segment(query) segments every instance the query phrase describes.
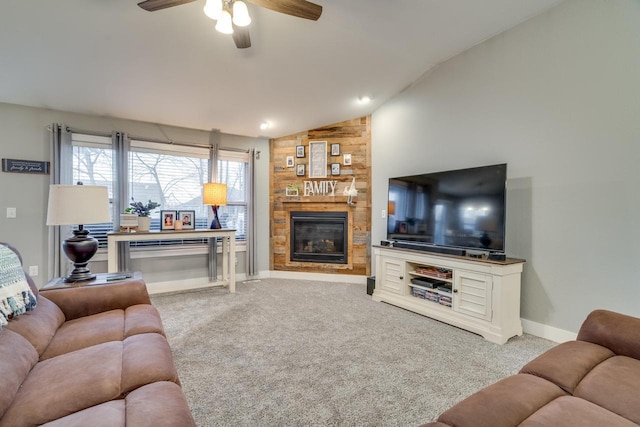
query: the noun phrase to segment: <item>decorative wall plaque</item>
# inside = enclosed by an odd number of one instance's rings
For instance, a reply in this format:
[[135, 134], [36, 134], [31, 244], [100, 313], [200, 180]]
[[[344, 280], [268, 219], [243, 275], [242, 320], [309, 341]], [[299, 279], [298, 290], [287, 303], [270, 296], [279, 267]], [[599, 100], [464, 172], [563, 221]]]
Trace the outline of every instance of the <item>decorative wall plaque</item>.
[[17, 173], [40, 174], [49, 174], [50, 162], [46, 161], [32, 161], [28, 160], [8, 159], [2, 159], [2, 171], [5, 172]]

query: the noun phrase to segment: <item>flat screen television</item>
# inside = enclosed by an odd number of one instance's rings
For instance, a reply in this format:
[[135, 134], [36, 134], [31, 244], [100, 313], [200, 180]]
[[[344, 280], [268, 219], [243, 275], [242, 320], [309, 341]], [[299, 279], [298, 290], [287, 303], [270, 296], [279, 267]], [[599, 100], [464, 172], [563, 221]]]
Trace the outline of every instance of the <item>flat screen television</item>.
[[506, 178], [507, 164], [480, 167], [393, 178], [389, 179], [389, 188], [387, 224], [387, 240], [401, 243], [409, 243], [413, 246], [420, 245], [469, 249], [488, 252], [504, 252], [505, 245]]

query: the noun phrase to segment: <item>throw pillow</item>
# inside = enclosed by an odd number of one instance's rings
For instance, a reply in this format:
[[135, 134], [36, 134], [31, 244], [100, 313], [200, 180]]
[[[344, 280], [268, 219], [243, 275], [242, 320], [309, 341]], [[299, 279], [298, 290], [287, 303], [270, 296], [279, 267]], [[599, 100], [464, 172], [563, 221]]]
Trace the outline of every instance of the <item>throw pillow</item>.
[[36, 299], [28, 284], [25, 274], [22, 268], [20, 260], [15, 252], [4, 245], [0, 245], [0, 331], [2, 326], [7, 324], [9, 320], [28, 311], [33, 310], [36, 306]]

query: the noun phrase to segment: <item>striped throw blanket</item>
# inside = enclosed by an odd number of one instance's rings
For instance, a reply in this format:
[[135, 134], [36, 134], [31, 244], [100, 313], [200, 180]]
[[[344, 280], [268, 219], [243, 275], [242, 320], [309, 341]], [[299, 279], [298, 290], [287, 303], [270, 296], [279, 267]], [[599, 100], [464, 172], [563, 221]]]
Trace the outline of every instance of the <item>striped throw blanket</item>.
[[12, 318], [35, 308], [36, 304], [36, 299], [28, 284], [18, 256], [10, 249], [4, 245], [0, 245], [0, 330]]

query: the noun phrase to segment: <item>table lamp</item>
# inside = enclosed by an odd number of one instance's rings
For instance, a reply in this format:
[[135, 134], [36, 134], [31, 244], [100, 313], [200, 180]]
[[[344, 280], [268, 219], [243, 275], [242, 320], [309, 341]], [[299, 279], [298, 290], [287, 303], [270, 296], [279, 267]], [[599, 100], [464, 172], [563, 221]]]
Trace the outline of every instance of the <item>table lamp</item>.
[[64, 282], [89, 281], [97, 276], [91, 273], [87, 266], [89, 261], [98, 250], [98, 241], [94, 238], [89, 236], [89, 231], [83, 228], [85, 224], [107, 223], [111, 221], [107, 186], [92, 186], [79, 184], [77, 185], [50, 185], [46, 225], [50, 226], [69, 225], [78, 225], [78, 228], [73, 230], [73, 235], [65, 240], [62, 245], [63, 251], [68, 259], [74, 264], [74, 268], [70, 275], [64, 278]]
[[227, 185], [218, 183], [205, 183], [203, 189], [203, 204], [212, 206], [213, 214], [214, 217], [210, 226], [211, 229], [220, 229], [221, 226], [218, 215], [218, 207], [227, 203]]

